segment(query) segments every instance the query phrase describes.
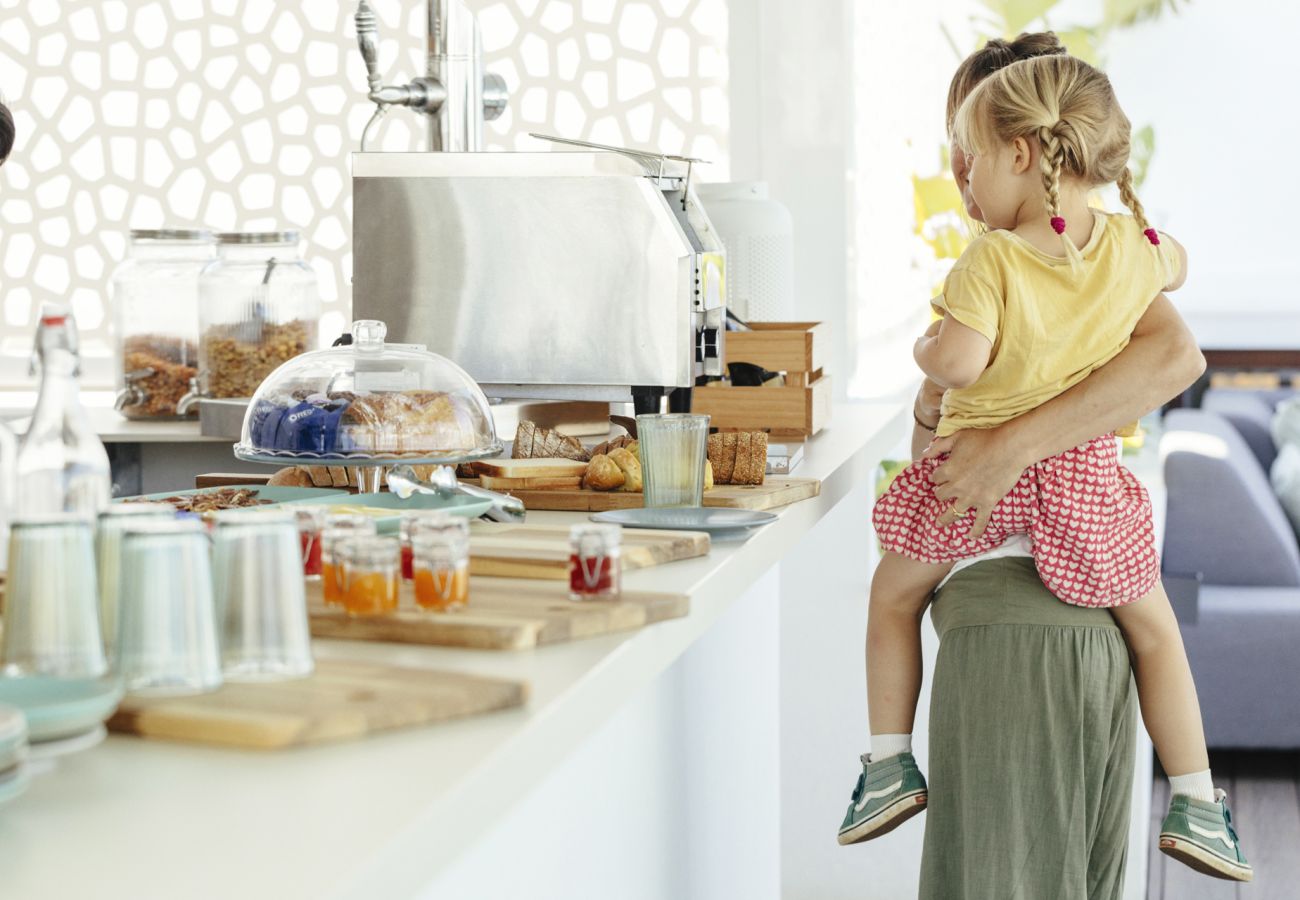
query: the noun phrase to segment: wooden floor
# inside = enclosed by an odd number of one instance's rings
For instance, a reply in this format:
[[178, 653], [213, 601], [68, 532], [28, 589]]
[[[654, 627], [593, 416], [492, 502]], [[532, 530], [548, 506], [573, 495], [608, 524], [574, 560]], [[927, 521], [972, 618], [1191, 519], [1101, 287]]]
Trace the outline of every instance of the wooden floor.
[[1227, 792], [1234, 826], [1242, 842], [1243, 849], [1254, 870], [1254, 882], [1243, 885], [1202, 876], [1159, 852], [1155, 840], [1168, 805], [1168, 785], [1157, 764], [1153, 795], [1148, 900], [1292, 900], [1300, 896], [1300, 752], [1212, 752], [1211, 765], [1216, 784]]

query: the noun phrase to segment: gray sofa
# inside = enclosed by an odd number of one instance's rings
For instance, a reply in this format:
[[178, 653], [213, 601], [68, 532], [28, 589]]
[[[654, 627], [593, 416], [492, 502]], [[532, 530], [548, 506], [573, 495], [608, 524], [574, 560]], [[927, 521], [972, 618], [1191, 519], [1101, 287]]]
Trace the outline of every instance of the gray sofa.
[[1276, 403], [1295, 392], [1210, 390], [1201, 409], [1172, 410], [1165, 418], [1161, 446], [1168, 500], [1163, 562], [1166, 581], [1182, 620], [1183, 635], [1200, 698], [1208, 745], [1217, 748], [1300, 748], [1300, 553], [1296, 535], [1269, 484], [1268, 469], [1277, 453], [1268, 426]]

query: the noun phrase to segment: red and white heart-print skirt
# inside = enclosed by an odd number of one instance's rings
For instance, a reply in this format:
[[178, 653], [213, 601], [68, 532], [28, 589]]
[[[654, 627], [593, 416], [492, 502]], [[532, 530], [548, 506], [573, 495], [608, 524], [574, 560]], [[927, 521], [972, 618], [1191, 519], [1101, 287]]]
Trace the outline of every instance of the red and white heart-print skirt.
[[943, 529], [936, 522], [951, 504], [936, 497], [930, 476], [944, 458], [917, 461], [901, 472], [875, 506], [873, 520], [882, 548], [925, 563], [946, 564], [977, 556], [995, 548], [1013, 534], [1029, 535], [1034, 558], [1044, 585], [1063, 601], [1074, 605], [1112, 607], [1135, 601], [1150, 592], [1159, 580], [1159, 558], [1155, 547], [1150, 499], [1145, 489], [1132, 473], [1119, 464], [1116, 438], [1106, 435], [1025, 469], [1012, 491], [993, 509], [985, 532], [975, 540], [966, 535], [974, 515], [969, 514]]

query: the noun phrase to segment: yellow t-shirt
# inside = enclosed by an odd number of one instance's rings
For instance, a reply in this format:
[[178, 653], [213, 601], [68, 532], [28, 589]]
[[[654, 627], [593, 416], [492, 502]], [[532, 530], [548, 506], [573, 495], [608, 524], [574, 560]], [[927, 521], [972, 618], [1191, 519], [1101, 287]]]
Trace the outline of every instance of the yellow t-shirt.
[[1151, 245], [1132, 216], [1095, 212], [1094, 229], [1081, 252], [1083, 263], [1076, 272], [1066, 258], [1050, 256], [1009, 231], [991, 231], [971, 243], [946, 278], [943, 294], [933, 302], [940, 311], [987, 337], [994, 345], [988, 366], [973, 386], [946, 391], [937, 432], [941, 437], [962, 429], [994, 427], [1043, 404], [1079, 382], [1119, 353], [1128, 344], [1132, 331], [1150, 303], [1178, 274], [1180, 262], [1171, 242]]

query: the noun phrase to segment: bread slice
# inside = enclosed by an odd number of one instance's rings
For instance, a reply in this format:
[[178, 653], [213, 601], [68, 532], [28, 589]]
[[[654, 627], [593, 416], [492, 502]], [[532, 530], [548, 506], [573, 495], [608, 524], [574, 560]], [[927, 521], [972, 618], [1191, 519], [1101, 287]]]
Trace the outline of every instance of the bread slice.
[[520, 478], [498, 477], [483, 475], [479, 477], [481, 486], [487, 489], [499, 491], [524, 490], [580, 489], [582, 484], [582, 476], [562, 477], [524, 477]]
[[518, 424], [511, 455], [515, 459], [531, 458], [532, 454], [532, 448], [535, 437], [536, 427], [532, 422], [521, 420]]
[[533, 459], [497, 459], [475, 462], [475, 470], [482, 476], [506, 478], [569, 477], [580, 477], [586, 472], [587, 462], [558, 458], [535, 458]]

